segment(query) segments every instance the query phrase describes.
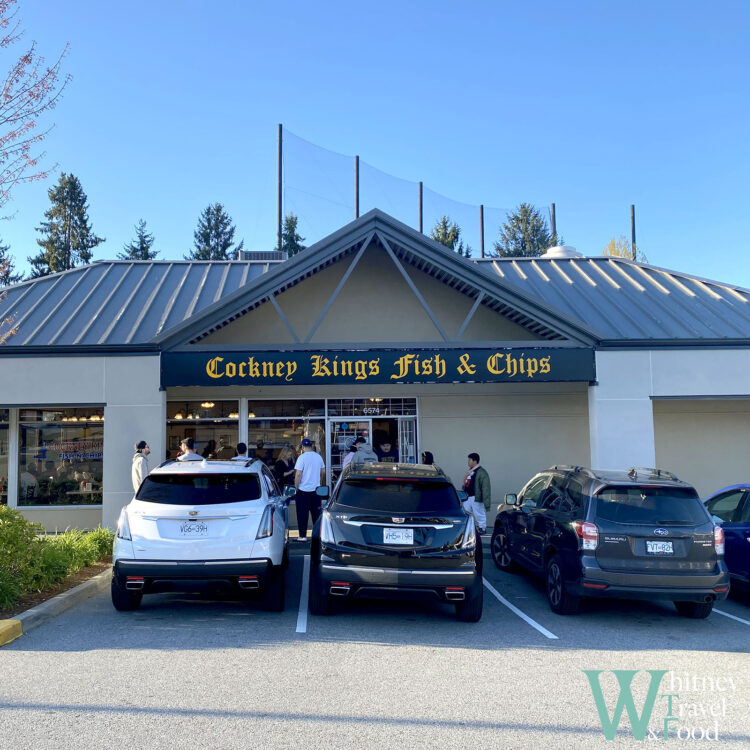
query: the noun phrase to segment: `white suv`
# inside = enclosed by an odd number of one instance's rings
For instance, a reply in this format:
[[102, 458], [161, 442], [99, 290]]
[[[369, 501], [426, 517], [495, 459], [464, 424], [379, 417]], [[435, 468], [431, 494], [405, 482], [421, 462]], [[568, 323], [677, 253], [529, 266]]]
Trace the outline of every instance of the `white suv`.
[[261, 595], [267, 609], [280, 612], [284, 607], [285, 573], [288, 562], [287, 537], [287, 511], [284, 498], [268, 468], [260, 461], [168, 461], [151, 472], [144, 480], [134, 498], [120, 513], [113, 552], [112, 603], [118, 611], [138, 608], [144, 593], [186, 590], [194, 581], [214, 584], [240, 591], [254, 591]]

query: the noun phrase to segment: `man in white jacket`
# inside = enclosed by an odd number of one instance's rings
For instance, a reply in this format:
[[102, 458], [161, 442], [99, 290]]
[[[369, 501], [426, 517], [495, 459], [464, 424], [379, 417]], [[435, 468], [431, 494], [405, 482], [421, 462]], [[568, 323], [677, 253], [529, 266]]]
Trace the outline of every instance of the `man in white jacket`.
[[147, 442], [142, 440], [135, 445], [135, 453], [133, 457], [131, 475], [134, 491], [137, 492], [143, 480], [149, 472], [147, 456], [151, 453]]

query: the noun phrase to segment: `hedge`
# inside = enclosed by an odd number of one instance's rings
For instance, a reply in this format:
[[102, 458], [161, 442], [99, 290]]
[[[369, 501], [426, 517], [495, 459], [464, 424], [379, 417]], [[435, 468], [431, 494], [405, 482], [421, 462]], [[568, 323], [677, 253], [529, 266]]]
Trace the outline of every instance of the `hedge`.
[[46, 535], [42, 526], [28, 521], [16, 510], [0, 505], [0, 608], [10, 607], [23, 595], [42, 590], [112, 553], [113, 532], [100, 527], [90, 532], [68, 530], [58, 535]]

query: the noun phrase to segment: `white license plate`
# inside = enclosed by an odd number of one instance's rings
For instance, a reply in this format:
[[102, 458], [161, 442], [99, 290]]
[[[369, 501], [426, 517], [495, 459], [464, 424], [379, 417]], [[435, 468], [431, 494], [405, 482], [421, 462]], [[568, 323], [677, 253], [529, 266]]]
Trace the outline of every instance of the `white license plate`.
[[658, 555], [673, 555], [673, 541], [650, 541], [646, 540], [646, 550], [647, 554]]
[[409, 545], [413, 544], [413, 536], [414, 530], [410, 528], [384, 528], [383, 533], [383, 537], [384, 544], [403, 545]]
[[204, 537], [208, 537], [208, 524], [204, 522], [181, 522], [179, 528], [180, 536], [189, 538]]

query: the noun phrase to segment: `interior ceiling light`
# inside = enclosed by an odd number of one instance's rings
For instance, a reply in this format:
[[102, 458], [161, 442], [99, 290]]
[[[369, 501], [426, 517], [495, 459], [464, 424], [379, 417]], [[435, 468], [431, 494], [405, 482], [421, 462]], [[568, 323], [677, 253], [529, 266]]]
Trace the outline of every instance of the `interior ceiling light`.
[[178, 420], [182, 420], [184, 417], [183, 413], [180, 411], [179, 411], [174, 415], [174, 419]]
[[238, 412], [231, 412], [228, 416], [229, 419], [238, 419], [239, 415]]
[[205, 409], [209, 409], [214, 407], [215, 406], [214, 402], [209, 401], [205, 401], [201, 403], [201, 407]]
[[255, 418], [255, 414], [254, 412], [250, 412], [248, 415], [249, 418]]

